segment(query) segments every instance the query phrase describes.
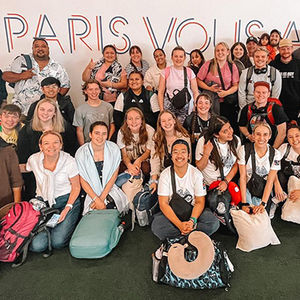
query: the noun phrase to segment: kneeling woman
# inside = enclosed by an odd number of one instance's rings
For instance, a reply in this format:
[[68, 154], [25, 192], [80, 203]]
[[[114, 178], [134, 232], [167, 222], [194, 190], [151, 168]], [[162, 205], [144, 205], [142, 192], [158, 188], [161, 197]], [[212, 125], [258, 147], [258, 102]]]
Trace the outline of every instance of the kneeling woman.
[[[273, 186], [274, 181], [276, 177], [277, 172], [280, 168], [280, 161], [281, 157], [280, 152], [268, 144], [272, 132], [270, 126], [264, 122], [257, 122], [254, 127], [253, 134], [254, 144], [245, 145], [240, 148], [239, 155], [240, 187], [242, 198], [242, 203], [248, 203], [252, 207], [243, 206], [244, 210], [249, 213], [259, 213], [263, 212], [267, 205]], [[253, 176], [256, 176], [256, 183], [252, 184]]]
[[[51, 231], [51, 244], [53, 248], [59, 249], [67, 246], [74, 230], [80, 213], [80, 201], [78, 198], [80, 191], [80, 185], [77, 165], [74, 158], [67, 153], [61, 150], [63, 146], [61, 135], [54, 131], [46, 131], [40, 136], [39, 145], [41, 151], [30, 156], [26, 165], [27, 171], [32, 171], [35, 176], [37, 187], [36, 192], [36, 196], [40, 196], [46, 201], [48, 201], [49, 206], [55, 208], [59, 209], [60, 213], [59, 223]], [[48, 237], [45, 231], [37, 235], [33, 240], [31, 244], [30, 249], [35, 252], [44, 252], [48, 247]]]
[[227, 190], [229, 182], [234, 178], [238, 170], [237, 159], [237, 151], [240, 146], [240, 139], [233, 134], [233, 130], [228, 120], [224, 117], [219, 116], [215, 116], [211, 118], [209, 127], [203, 136], [198, 141], [196, 149], [196, 167], [203, 173], [204, 181], [208, 186], [215, 181], [221, 180], [217, 188], [221, 191]]
[[[201, 172], [188, 163], [190, 152], [190, 146], [185, 140], [179, 139], [173, 143], [171, 151], [173, 166], [169, 167], [162, 172], [160, 178], [158, 188], [159, 201], [161, 212], [155, 215], [152, 225], [152, 231], [161, 241], [168, 237], [175, 237], [181, 234], [188, 234], [194, 229], [202, 231], [209, 235], [213, 234], [219, 228], [219, 221], [208, 208], [205, 208], [205, 199], [206, 191], [203, 185], [203, 178]], [[177, 201], [184, 202], [186, 209], [178, 211], [174, 206]]]
[[105, 122], [97, 121], [91, 125], [89, 134], [91, 141], [85, 144], [78, 149], [75, 156], [79, 171], [80, 176], [80, 180], [82, 187], [87, 194], [85, 200], [83, 214], [85, 214], [89, 211], [95, 209], [101, 210], [99, 209], [113, 208], [110, 203], [108, 203], [106, 199], [116, 180], [121, 159], [120, 149], [114, 142], [107, 141], [108, 135], [108, 128]]
[[141, 110], [137, 108], [133, 107], [126, 112], [124, 122], [121, 128], [118, 133], [117, 143], [121, 150], [122, 154], [122, 163], [120, 168], [120, 172], [127, 170], [130, 175], [134, 176], [138, 176], [142, 170], [143, 175], [149, 176], [150, 172], [150, 164], [149, 159], [154, 131], [154, 129], [149, 125], [145, 123], [145, 119], [143, 114]]
[[153, 137], [153, 143], [151, 149], [150, 166], [151, 164], [151, 174], [150, 187], [155, 191], [157, 187], [158, 178], [162, 170], [166, 168], [171, 165], [171, 149], [172, 145], [176, 140], [181, 139], [185, 140], [190, 146], [190, 138], [188, 133], [179, 122], [175, 115], [172, 112], [163, 110], [165, 111], [160, 112], [157, 123], [157, 129]]

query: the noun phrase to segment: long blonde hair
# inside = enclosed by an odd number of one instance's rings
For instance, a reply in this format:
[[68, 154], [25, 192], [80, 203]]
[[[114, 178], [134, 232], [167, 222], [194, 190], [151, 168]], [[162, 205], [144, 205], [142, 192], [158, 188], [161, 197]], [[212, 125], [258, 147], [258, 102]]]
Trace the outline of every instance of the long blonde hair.
[[32, 122], [32, 129], [35, 131], [43, 131], [43, 128], [40, 120], [38, 116], [38, 110], [40, 106], [44, 103], [49, 103], [54, 106], [55, 110], [55, 113], [52, 119], [52, 126], [53, 126], [52, 130], [60, 133], [65, 131], [64, 123], [63, 118], [58, 107], [57, 103], [53, 100], [48, 98], [43, 98], [45, 99], [40, 100], [36, 106], [33, 117]]
[[166, 113], [170, 114], [175, 121], [174, 130], [175, 134], [180, 133], [183, 135], [181, 136], [189, 137], [189, 133], [187, 131], [181, 124], [176, 117], [175, 114], [170, 111], [166, 110], [162, 110], [164, 111], [161, 111], [158, 117], [157, 124], [157, 128], [155, 133], [153, 137], [155, 152], [153, 156], [157, 156], [162, 160], [165, 154], [165, 150], [166, 140], [165, 132], [161, 126], [161, 116], [165, 113]]
[[232, 63], [232, 61], [230, 55], [230, 49], [227, 43], [225, 42], [220, 42], [215, 46], [214, 51], [214, 58], [210, 61], [212, 61], [211, 68], [210, 66], [209, 72], [214, 73], [212, 74], [216, 74], [218, 73], [217, 70], [217, 64], [216, 53], [215, 55], [216, 51], [216, 48], [221, 45], [227, 49], [228, 50], [228, 54], [226, 60], [228, 63]]

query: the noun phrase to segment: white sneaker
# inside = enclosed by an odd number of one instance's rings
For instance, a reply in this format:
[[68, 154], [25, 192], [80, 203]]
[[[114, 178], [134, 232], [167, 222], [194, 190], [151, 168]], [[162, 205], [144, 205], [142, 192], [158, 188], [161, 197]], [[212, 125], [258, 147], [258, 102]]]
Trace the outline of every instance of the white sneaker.
[[272, 203], [270, 208], [269, 217], [271, 219], [273, 219], [275, 214], [275, 212], [278, 206], [277, 204]]

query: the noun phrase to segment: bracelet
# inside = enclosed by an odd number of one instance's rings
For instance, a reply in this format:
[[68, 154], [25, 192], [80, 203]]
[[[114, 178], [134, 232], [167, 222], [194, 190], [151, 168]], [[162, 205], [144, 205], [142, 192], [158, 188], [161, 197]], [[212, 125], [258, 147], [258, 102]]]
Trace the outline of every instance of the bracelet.
[[189, 221], [190, 220], [192, 220], [195, 226], [197, 223], [197, 219], [194, 217], [190, 217]]
[[154, 184], [158, 184], [158, 180], [150, 179], [149, 182], [149, 184], [156, 183]]
[[68, 204], [70, 203], [66, 204], [66, 207], [70, 207], [71, 210], [73, 208], [73, 204]]
[[228, 180], [225, 178], [223, 180], [227, 185], [228, 187], [229, 184]]
[[95, 200], [98, 196], [97, 195], [91, 200], [94, 201], [95, 201]]

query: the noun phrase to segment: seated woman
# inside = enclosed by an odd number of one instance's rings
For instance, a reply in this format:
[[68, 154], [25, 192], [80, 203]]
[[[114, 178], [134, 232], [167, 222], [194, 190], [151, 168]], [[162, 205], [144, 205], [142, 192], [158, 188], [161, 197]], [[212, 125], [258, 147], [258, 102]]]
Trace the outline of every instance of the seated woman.
[[239, 42], [236, 42], [231, 48], [230, 50], [231, 54], [231, 58], [232, 60], [236, 65], [238, 69], [239, 73], [240, 76], [242, 71], [243, 70], [252, 66], [252, 64], [248, 55], [246, 47], [243, 43]]
[[124, 121], [124, 117], [127, 110], [131, 107], [137, 107], [143, 112], [145, 119], [146, 123], [150, 125], [151, 127], [156, 128], [156, 123], [159, 112], [159, 108], [157, 99], [157, 95], [151, 91], [147, 90], [143, 85], [143, 74], [137, 71], [133, 71], [129, 76], [128, 83], [129, 89], [125, 93], [121, 93], [118, 98], [114, 107], [114, 121], [117, 129], [121, 128]]
[[0, 197], [0, 208], [9, 203], [14, 202], [16, 203], [21, 201], [21, 190], [23, 183], [22, 176], [19, 169], [19, 165], [17, 156], [15, 151], [11, 144], [9, 144], [0, 137], [0, 172], [1, 176]]
[[[162, 172], [159, 180], [158, 189], [159, 201], [161, 212], [155, 215], [151, 227], [152, 231], [160, 240], [175, 237], [181, 234], [188, 234], [193, 230], [199, 230], [209, 235], [213, 234], [219, 227], [219, 221], [208, 208], [205, 208], [205, 199], [206, 191], [203, 185], [203, 178], [201, 172], [189, 164], [190, 150], [189, 144], [185, 140], [179, 139], [172, 144], [172, 150], [171, 148], [173, 166], [167, 168]], [[182, 201], [187, 202], [185, 211], [176, 211], [174, 203], [178, 194]], [[175, 187], [173, 183], [174, 179]]]
[[[157, 123], [157, 129], [153, 137], [153, 141], [151, 149], [150, 163], [151, 167], [151, 174], [150, 187], [155, 191], [157, 187], [158, 179], [161, 171], [171, 165], [171, 148], [173, 143], [178, 139], [182, 139], [186, 141], [191, 148], [190, 138], [188, 133], [179, 122], [175, 115], [172, 112], [164, 110], [160, 112]], [[190, 156], [191, 159], [191, 153]]]
[[119, 147], [114, 143], [107, 140], [108, 136], [108, 128], [105, 122], [97, 121], [90, 126], [90, 142], [86, 143], [78, 149], [75, 156], [79, 171], [81, 185], [86, 193], [84, 205], [83, 215], [92, 209], [100, 210], [108, 208], [113, 208], [114, 204], [110, 204], [107, 200], [107, 196], [112, 188], [117, 178], [121, 159], [121, 155]]
[[150, 67], [145, 74], [144, 83], [144, 87], [145, 85], [146, 89], [152, 91], [157, 94], [159, 85], [160, 76], [162, 72], [167, 66], [166, 55], [163, 49], [158, 48], [154, 50], [153, 54], [156, 64]]
[[99, 61], [95, 63], [92, 58], [91, 60], [85, 69], [82, 74], [82, 79], [85, 83], [90, 79], [96, 79], [100, 84], [103, 91], [103, 100], [112, 104], [113, 105], [122, 89], [124, 89], [127, 87], [127, 83], [126, 72], [122, 68], [121, 64], [117, 60], [117, 52], [115, 46], [111, 45], [106, 45], [103, 49], [103, 57]]
[[[60, 216], [58, 224], [52, 229], [50, 229], [51, 239], [51, 244], [53, 248], [60, 249], [67, 246], [77, 223], [80, 212], [80, 201], [79, 197], [80, 189], [80, 185], [77, 165], [74, 158], [67, 153], [62, 151], [63, 143], [61, 135], [59, 133], [50, 130], [43, 133], [39, 140], [40, 152], [34, 154], [30, 156], [26, 165], [26, 171], [33, 171], [37, 184], [36, 195], [41, 197], [48, 202], [50, 207], [57, 208], [60, 212]], [[35, 252], [44, 252], [48, 247], [48, 238], [47, 233], [43, 231], [34, 238], [31, 244], [30, 249]]]
[[196, 145], [200, 136], [209, 125], [210, 124], [211, 114], [212, 101], [210, 96], [205, 93], [201, 93], [197, 98], [195, 104], [195, 110], [184, 120], [183, 126], [189, 133], [191, 137], [192, 147], [192, 164], [195, 165], [195, 155]]
[[[50, 99], [46, 98], [40, 101], [39, 101], [35, 109], [32, 121], [24, 126], [19, 133], [17, 145], [17, 152], [19, 159], [20, 166], [22, 173], [25, 169], [25, 165], [30, 155], [39, 152], [39, 140], [43, 132], [51, 130], [59, 132], [62, 136], [64, 147], [64, 151], [74, 156], [78, 146], [74, 129], [68, 122], [64, 121], [56, 103]], [[24, 174], [25, 190], [25, 200], [29, 200], [35, 195], [35, 190], [34, 177], [30, 174]]]
[[[236, 93], [238, 89], [239, 77], [239, 73], [235, 64], [231, 62], [230, 55], [230, 51], [228, 46], [225, 42], [221, 42], [216, 45], [214, 52], [214, 59], [206, 62], [201, 68], [197, 76], [198, 86], [211, 95], [213, 102], [212, 111], [216, 114], [226, 117], [230, 122], [235, 131], [238, 132], [237, 119], [237, 97]], [[232, 102], [228, 100], [228, 96], [233, 97]]]
[[[240, 175], [240, 187], [242, 199], [242, 203], [247, 203], [252, 207], [243, 206], [243, 208], [246, 212], [255, 214], [263, 212], [266, 207], [268, 212], [272, 201], [269, 201], [277, 171], [280, 169], [280, 161], [281, 157], [280, 152], [268, 144], [272, 132], [270, 126], [265, 122], [257, 122], [254, 127], [253, 134], [254, 144], [247, 144], [241, 147], [239, 151], [239, 162], [238, 160]], [[257, 175], [256, 184], [251, 184], [253, 173]]]
[[190, 60], [188, 64], [189, 66], [193, 71], [195, 75], [196, 77], [201, 67], [205, 62], [205, 59], [203, 54], [200, 49], [195, 49], [190, 52]]
[[120, 174], [126, 170], [132, 176], [136, 176], [140, 175], [141, 171], [145, 176], [149, 177], [150, 171], [150, 164], [149, 159], [154, 131], [152, 127], [145, 123], [145, 119], [143, 114], [141, 110], [137, 108], [133, 107], [126, 111], [124, 123], [118, 133], [117, 143], [121, 150], [122, 154], [122, 160], [120, 168]]
[[239, 138], [233, 134], [233, 130], [229, 122], [225, 117], [217, 116], [213, 116], [210, 121], [210, 125], [204, 135], [198, 141], [196, 149], [196, 165], [203, 175], [205, 184], [209, 186], [215, 181], [221, 180], [217, 188], [221, 191], [227, 190], [229, 182], [234, 178], [238, 170], [237, 159], [237, 153], [241, 143]]
[[[297, 216], [299, 221], [300, 211], [291, 212], [289, 208], [287, 211], [287, 206], [293, 207], [293, 209], [297, 209], [294, 206], [299, 202], [298, 209], [300, 209], [300, 128], [297, 124], [292, 124], [288, 126], [287, 135], [288, 142], [280, 146], [279, 150], [282, 156], [281, 165], [281, 169], [278, 173], [279, 183], [280, 181], [280, 187], [288, 194], [288, 198], [282, 209], [283, 213], [282, 215], [284, 219], [288, 219], [291, 213], [299, 215]], [[276, 192], [276, 197], [279, 201], [284, 200], [277, 196], [277, 192], [280, 196], [280, 190]], [[276, 184], [275, 186], [275, 193], [276, 191]]]
[[[171, 67], [167, 67], [161, 75], [159, 83], [158, 94], [158, 103], [161, 111], [166, 110], [173, 112], [182, 125], [189, 112], [192, 111], [194, 99], [196, 99], [199, 94], [195, 75], [190, 68], [184, 67], [184, 63], [186, 58], [185, 50], [181, 47], [176, 47], [172, 50], [172, 54], [171, 56], [173, 64]], [[172, 98], [180, 91], [186, 87], [190, 96], [190, 100], [186, 98], [186, 104], [181, 108], [176, 108], [172, 102]]]
[[130, 57], [130, 62], [125, 68], [125, 70], [127, 74], [127, 79], [131, 73], [135, 71], [136, 72], [141, 72], [144, 77], [146, 72], [149, 68], [149, 66], [148, 62], [142, 59], [142, 52], [139, 46], [135, 45], [131, 47], [129, 51]]

